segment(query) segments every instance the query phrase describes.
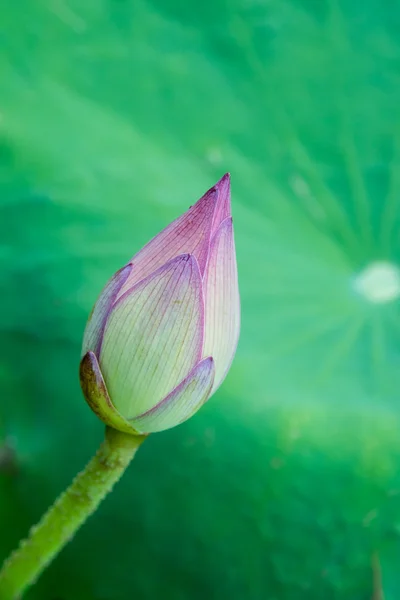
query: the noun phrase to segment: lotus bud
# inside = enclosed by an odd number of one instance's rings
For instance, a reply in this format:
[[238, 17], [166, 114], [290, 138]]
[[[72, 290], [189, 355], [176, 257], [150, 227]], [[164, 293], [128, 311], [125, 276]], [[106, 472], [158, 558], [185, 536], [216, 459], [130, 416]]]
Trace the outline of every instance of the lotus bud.
[[230, 201], [230, 178], [228, 173], [183, 215], [174, 221], [146, 245], [121, 269], [107, 283], [96, 303], [89, 318], [84, 335], [80, 371], [81, 386], [87, 402], [104, 423], [118, 430], [134, 434], [145, 434], [169, 429], [188, 419], [206, 402], [222, 383], [231, 365], [238, 341], [240, 325], [240, 307], [235, 249]]

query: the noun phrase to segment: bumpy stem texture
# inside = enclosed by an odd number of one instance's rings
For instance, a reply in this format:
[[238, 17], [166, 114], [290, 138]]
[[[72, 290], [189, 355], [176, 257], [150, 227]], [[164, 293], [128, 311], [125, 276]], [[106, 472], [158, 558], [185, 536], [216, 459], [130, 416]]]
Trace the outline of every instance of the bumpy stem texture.
[[22, 541], [18, 549], [14, 551], [6, 561], [0, 571], [0, 600], [19, 600], [26, 588], [30, 586], [85, 521], [96, 509], [102, 500], [120, 478], [145, 437], [129, 435], [107, 427], [105, 439], [95, 455], [82, 472], [78, 474], [69, 487], [48, 510], [37, 525], [32, 528], [27, 539]]

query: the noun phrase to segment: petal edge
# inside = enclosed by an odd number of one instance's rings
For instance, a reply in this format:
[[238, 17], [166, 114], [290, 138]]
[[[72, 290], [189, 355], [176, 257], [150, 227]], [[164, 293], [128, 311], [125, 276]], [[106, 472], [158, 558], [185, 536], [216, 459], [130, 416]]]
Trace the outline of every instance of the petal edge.
[[212, 232], [212, 236], [214, 236], [216, 231], [225, 219], [231, 216], [231, 197], [230, 178], [230, 174], [226, 173], [214, 186], [218, 194], [217, 199], [213, 222]]
[[212, 357], [207, 357], [198, 363], [185, 379], [165, 398], [154, 407], [148, 411], [130, 420], [130, 421], [137, 430], [144, 433], [150, 433], [162, 431], [176, 426], [184, 422], [200, 409], [210, 396], [214, 378], [215, 369]]
[[114, 274], [106, 284], [95, 303], [89, 316], [84, 333], [82, 346], [81, 357], [86, 354], [87, 351], [91, 350], [97, 355], [99, 354], [105, 327], [107, 319], [113, 304], [120, 290], [129, 276], [133, 266], [129, 264], [123, 267]]

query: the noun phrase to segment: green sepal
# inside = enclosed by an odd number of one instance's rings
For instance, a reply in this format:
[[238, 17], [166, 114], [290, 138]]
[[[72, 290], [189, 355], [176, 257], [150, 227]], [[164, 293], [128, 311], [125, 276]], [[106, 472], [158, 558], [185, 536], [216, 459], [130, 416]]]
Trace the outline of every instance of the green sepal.
[[141, 435], [124, 418], [116, 409], [110, 399], [104, 379], [96, 356], [92, 351], [88, 351], [83, 357], [80, 363], [80, 382], [83, 394], [88, 404], [94, 413], [107, 425], [119, 431], [134, 435]]

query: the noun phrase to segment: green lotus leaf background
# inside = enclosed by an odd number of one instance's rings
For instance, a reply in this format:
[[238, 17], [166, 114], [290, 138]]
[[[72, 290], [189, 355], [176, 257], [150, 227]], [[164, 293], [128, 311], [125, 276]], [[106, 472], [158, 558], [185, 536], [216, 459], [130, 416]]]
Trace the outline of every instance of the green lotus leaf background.
[[237, 356], [226, 382], [204, 409], [183, 426], [149, 438], [117, 488], [25, 597], [29, 600], [230, 599], [245, 600], [364, 600], [373, 596], [375, 565], [381, 561], [383, 584], [399, 590], [400, 462], [400, 340], [399, 285], [400, 239], [400, 5], [393, 0], [289, 0], [216, 0], [200, 3], [171, 0], [28, 0], [1, 5], [0, 106], [0, 391], [0, 562], [85, 463], [102, 439], [103, 429], [81, 397], [77, 373], [82, 333], [90, 308], [106, 280], [156, 233], [192, 204], [228, 170], [232, 176], [233, 205], [242, 302], [242, 332]]

